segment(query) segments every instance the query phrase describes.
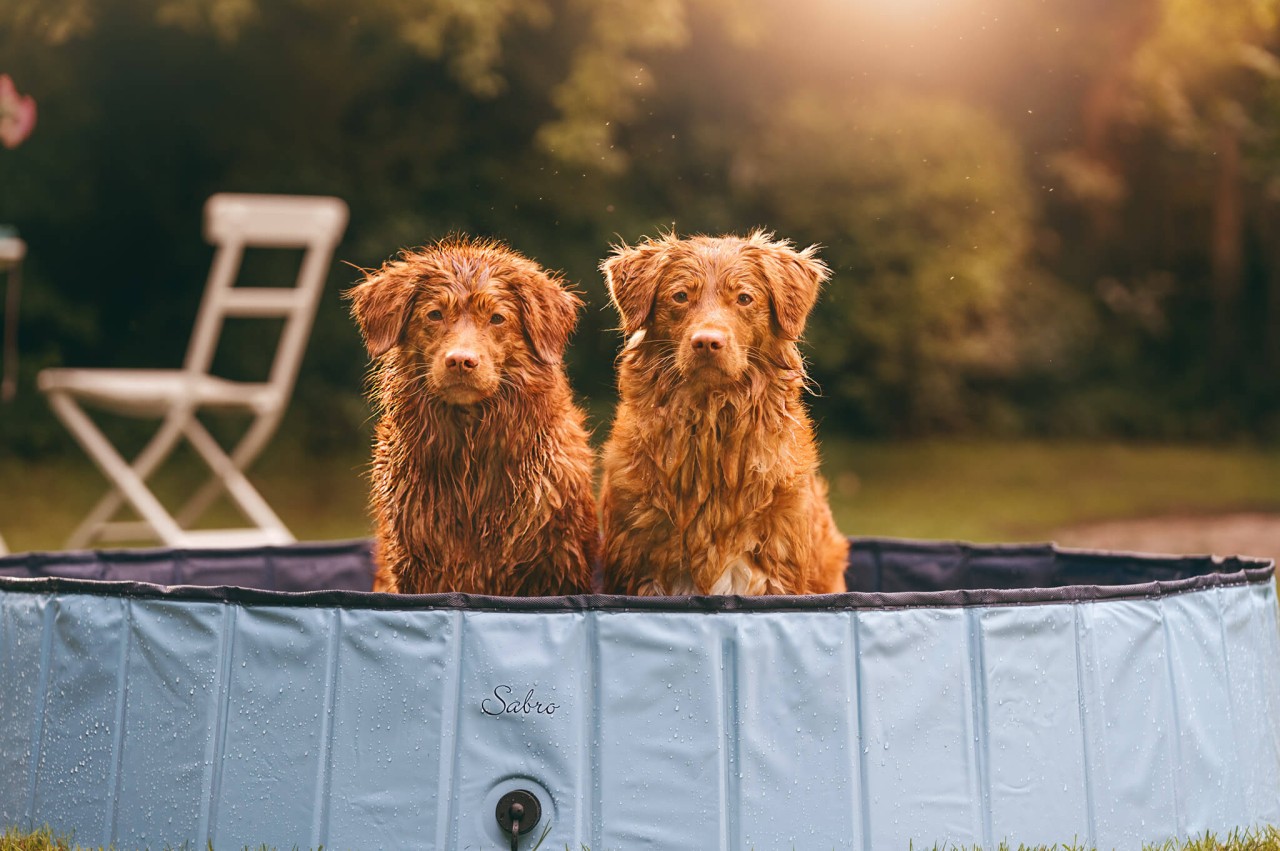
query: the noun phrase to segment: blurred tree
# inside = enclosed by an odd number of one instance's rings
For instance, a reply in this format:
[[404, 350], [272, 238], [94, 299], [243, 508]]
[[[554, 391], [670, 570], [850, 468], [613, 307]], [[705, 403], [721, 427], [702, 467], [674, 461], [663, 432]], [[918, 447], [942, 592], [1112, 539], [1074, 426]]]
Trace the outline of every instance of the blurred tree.
[[[564, 78], [546, 91], [559, 112], [539, 129], [538, 142], [544, 149], [565, 162], [614, 171], [624, 168], [627, 157], [614, 145], [616, 124], [634, 117], [637, 98], [652, 83], [649, 66], [639, 57], [643, 52], [681, 47], [689, 41], [685, 18], [692, 2], [724, 11], [726, 19], [739, 22], [734, 32], [747, 33], [739, 0], [612, 0], [606, 4], [574, 0], [554, 11], [545, 0], [366, 0], [356, 9], [339, 0], [313, 0], [298, 5], [319, 17], [385, 26], [424, 57], [445, 61], [456, 80], [477, 97], [493, 97], [508, 87], [503, 72], [503, 39], [526, 25], [544, 29], [554, 19], [559, 27], [578, 22], [582, 30], [573, 41]], [[279, 13], [259, 0], [149, 0], [157, 24], [177, 27], [192, 33], [208, 32], [224, 42], [235, 42], [249, 25]], [[92, 30], [106, 0], [16, 0], [7, 16], [0, 9], [0, 24], [8, 23], [15, 38], [36, 33], [52, 44]]]
[[97, 0], [11, 0], [8, 4], [0, 9], [0, 35], [7, 35], [5, 56], [21, 42], [33, 39], [46, 45], [59, 45], [92, 29]]
[[1134, 56], [1133, 73], [1135, 88], [1148, 112], [1170, 136], [1174, 143], [1207, 158], [1216, 172], [1212, 197], [1212, 225], [1209, 239], [1212, 301], [1212, 356], [1217, 373], [1223, 376], [1239, 357], [1240, 296], [1245, 265], [1245, 147], [1264, 135], [1261, 123], [1279, 118], [1260, 109], [1260, 98], [1268, 84], [1280, 78], [1280, 59], [1270, 50], [1277, 43], [1280, 2], [1265, 0], [1224, 5], [1203, 0], [1163, 0], [1159, 25]]
[[[363, 267], [455, 229], [503, 238], [579, 283], [590, 302], [568, 356], [577, 387], [594, 398], [609, 394], [617, 340], [596, 265], [609, 244], [675, 225], [680, 232], [735, 232], [761, 224], [800, 242], [819, 241], [838, 273], [812, 320], [813, 368], [832, 427], [884, 432], [983, 427], [1215, 434], [1280, 425], [1280, 333], [1280, 216], [1271, 211], [1280, 192], [1280, 84], [1270, 78], [1274, 0], [1221, 10], [1203, 0], [832, 3], [827, 0], [366, 0], [10, 0], [0, 3], [0, 69], [40, 103], [40, 132], [16, 151], [0, 151], [0, 220], [18, 225], [31, 247], [23, 322], [25, 387], [41, 365], [178, 363], [210, 258], [199, 238], [200, 203], [213, 190], [334, 193], [348, 199], [354, 216], [338, 258]], [[320, 445], [349, 441], [368, 413], [357, 395], [366, 362], [339, 292], [359, 274], [336, 264], [298, 390], [305, 439]], [[0, 410], [0, 446], [53, 424], [37, 395], [23, 394], [16, 417]], [[1216, 334], [1227, 373], [1249, 381], [1215, 382], [1201, 349]], [[256, 346], [251, 333], [224, 355], [229, 372], [245, 367]], [[1250, 354], [1262, 340], [1272, 354], [1269, 373]]]
[[1101, 236], [1111, 236], [1116, 226], [1114, 207], [1129, 195], [1125, 180], [1125, 165], [1116, 146], [1115, 127], [1124, 124], [1132, 112], [1131, 93], [1134, 61], [1146, 42], [1159, 27], [1162, 0], [1134, 0], [1126, 3], [1089, 3], [1093, 19], [1083, 21], [1073, 40], [1072, 63], [1087, 81], [1079, 100], [1079, 145], [1055, 155], [1051, 164], [1071, 193], [1085, 205], [1092, 217], [1092, 226]]
[[826, 392], [847, 403], [864, 423], [877, 430], [917, 432], [968, 425], [983, 419], [970, 388], [975, 379], [1013, 374], [1022, 363], [1021, 329], [1010, 326], [1014, 295], [1035, 276], [1027, 265], [1034, 216], [1017, 142], [988, 117], [959, 101], [887, 91], [863, 100], [826, 95], [800, 96], [758, 133], [738, 164], [738, 178], [758, 191], [781, 229], [824, 243], [823, 255], [836, 271], [810, 336], [816, 372]]

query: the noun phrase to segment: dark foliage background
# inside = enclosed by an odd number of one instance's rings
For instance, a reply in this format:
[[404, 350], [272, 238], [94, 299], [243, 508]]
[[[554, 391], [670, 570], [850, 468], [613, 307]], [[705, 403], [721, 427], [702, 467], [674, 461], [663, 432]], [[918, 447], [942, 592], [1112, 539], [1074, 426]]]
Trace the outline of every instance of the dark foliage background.
[[[212, 251], [200, 241], [200, 206], [212, 191], [335, 193], [351, 204], [352, 222], [337, 259], [365, 267], [454, 230], [499, 237], [577, 282], [589, 301], [568, 359], [578, 392], [607, 406], [618, 339], [596, 265], [612, 244], [668, 228], [724, 233], [764, 225], [800, 243], [820, 242], [836, 274], [812, 320], [807, 351], [822, 394], [812, 402], [826, 429], [865, 436], [966, 432], [1216, 438], [1280, 436], [1280, 72], [1275, 1], [1220, 6], [1207, 0], [988, 0], [902, 0], [890, 4], [828, 0], [484, 0], [0, 0], [0, 69], [40, 103], [37, 131], [16, 150], [0, 150], [0, 222], [15, 224], [30, 247], [21, 320], [23, 386], [17, 402], [0, 407], [0, 451], [43, 453], [65, 444], [34, 387], [34, 372], [48, 365], [177, 366], [181, 361]], [[359, 273], [335, 262], [295, 398], [292, 435], [316, 451], [353, 441], [368, 424], [361, 384], [367, 360], [339, 294]], [[252, 329], [233, 329], [219, 363], [229, 373], [255, 370], [268, 352]], [[293, 271], [266, 256], [250, 258], [249, 275]]]

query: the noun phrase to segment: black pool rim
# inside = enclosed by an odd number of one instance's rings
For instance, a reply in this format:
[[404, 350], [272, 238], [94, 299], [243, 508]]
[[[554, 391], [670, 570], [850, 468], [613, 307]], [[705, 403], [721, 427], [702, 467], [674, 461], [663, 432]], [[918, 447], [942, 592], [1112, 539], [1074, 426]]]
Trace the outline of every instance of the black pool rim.
[[[279, 575], [332, 559], [345, 560], [371, 577], [371, 544], [363, 540], [224, 550], [139, 549], [16, 554], [0, 558], [0, 593], [87, 595], [181, 602], [213, 602], [252, 606], [395, 610], [447, 610], [519, 613], [614, 612], [812, 612], [1006, 606], [1151, 599], [1215, 588], [1267, 583], [1273, 579], [1273, 561], [1246, 557], [1170, 556], [1062, 548], [1052, 544], [979, 544], [875, 538], [854, 538], [847, 575], [851, 591], [839, 594], [796, 596], [708, 596], [640, 597], [599, 594], [546, 597], [501, 597], [456, 593], [421, 595], [386, 594], [348, 588], [317, 590], [274, 590], [244, 586], [186, 584], [196, 570], [182, 570], [182, 565], [232, 559], [249, 564], [274, 586]], [[173, 565], [174, 585], [104, 578], [135, 565]]]

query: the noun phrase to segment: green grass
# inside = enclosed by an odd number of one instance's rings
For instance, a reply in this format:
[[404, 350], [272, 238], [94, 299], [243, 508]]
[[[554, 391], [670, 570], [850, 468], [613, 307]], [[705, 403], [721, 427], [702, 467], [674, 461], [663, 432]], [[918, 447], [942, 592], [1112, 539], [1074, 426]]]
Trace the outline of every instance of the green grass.
[[[1171, 840], [1161, 844], [1143, 844], [1143, 851], [1280, 851], [1280, 831], [1271, 826], [1256, 830], [1235, 831], [1221, 841], [1209, 833], [1180, 842]], [[53, 834], [48, 828], [28, 833], [11, 828], [0, 834], [0, 851], [104, 851], [99, 847], [95, 849], [75, 844], [70, 838]], [[996, 851], [1097, 851], [1091, 847], [1075, 843], [1029, 846], [1020, 844], [1015, 847], [1007, 842], [1001, 842]], [[933, 851], [978, 851], [978, 846], [934, 845]], [[254, 851], [276, 851], [263, 844]], [[581, 846], [580, 851], [591, 851], [585, 846]], [[565, 846], [566, 851], [573, 850]]]
[[[1234, 831], [1224, 839], [1219, 840], [1215, 835], [1208, 833], [1182, 841], [1169, 840], [1158, 844], [1144, 844], [1141, 851], [1280, 851], [1280, 830], [1268, 826], [1256, 830]], [[1047, 846], [1041, 845], [1029, 846], [1020, 844], [1016, 846], [1003, 841], [997, 846], [996, 851], [1097, 851], [1093, 847], [1074, 842]], [[979, 851], [979, 846], [935, 845], [931, 851]]]
[[[119, 849], [115, 846], [84, 846], [74, 842], [74, 836], [55, 833], [46, 825], [40, 829], [28, 832], [11, 827], [0, 833], [0, 851], [133, 851], [133, 849]], [[193, 851], [194, 846], [187, 843], [178, 846], [164, 845], [162, 851]], [[244, 851], [278, 851], [275, 847], [263, 844], [254, 848], [244, 846]], [[212, 843], [208, 843], [207, 850], [212, 851]], [[292, 851], [298, 851], [299, 846], [294, 845]], [[317, 851], [325, 851], [322, 845]]]
[[40, 830], [29, 832], [20, 831], [11, 827], [0, 833], [0, 851], [68, 851], [79, 848], [72, 844], [70, 840], [65, 837], [53, 834], [47, 827]]
[[[1280, 448], [1027, 441], [939, 441], [880, 443], [825, 439], [824, 456], [837, 520], [843, 530], [854, 535], [994, 541], [1045, 540], [1058, 528], [1092, 521], [1174, 514], [1213, 514], [1241, 510], [1280, 511]], [[300, 540], [355, 538], [369, 533], [366, 505], [368, 448], [358, 445], [341, 454], [314, 457], [289, 444], [283, 434], [249, 475]], [[0, 456], [0, 530], [14, 551], [57, 549], [106, 487], [105, 480], [83, 455], [72, 453], [59, 459], [36, 461]], [[156, 490], [171, 501], [200, 469], [191, 457], [180, 457], [157, 477]], [[225, 505], [211, 519], [225, 523], [239, 520]]]
[[993, 541], [1044, 540], [1057, 528], [1089, 522], [1173, 514], [1215, 514], [1243, 510], [1280, 511], [1280, 448], [1025, 441], [874, 443], [825, 441], [824, 452], [838, 524], [849, 534]]
[[[277, 448], [278, 440], [248, 474], [251, 480], [299, 540], [327, 540], [368, 536], [371, 530], [367, 514], [367, 454], [355, 451], [339, 456], [312, 457], [295, 447]], [[0, 531], [12, 551], [57, 549], [107, 488], [107, 481], [85, 456], [69, 453], [63, 457], [34, 461], [22, 458], [0, 457]], [[160, 470], [153, 483], [155, 492], [171, 510], [176, 510], [182, 496], [205, 471], [190, 454], [178, 453], [173, 461]], [[244, 521], [229, 504], [216, 504], [203, 525], [241, 525]]]

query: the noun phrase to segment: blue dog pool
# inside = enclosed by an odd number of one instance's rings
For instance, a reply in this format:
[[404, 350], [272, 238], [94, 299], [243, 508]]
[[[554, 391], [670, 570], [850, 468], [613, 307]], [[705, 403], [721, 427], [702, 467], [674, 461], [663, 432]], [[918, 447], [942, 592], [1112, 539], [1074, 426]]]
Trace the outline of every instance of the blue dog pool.
[[515, 789], [531, 794], [541, 815], [520, 848], [660, 849], [903, 849], [943, 842], [971, 844], [1080, 842], [1106, 848], [1280, 821], [1280, 633], [1271, 564], [1243, 559], [1167, 558], [1061, 550], [1050, 546], [992, 546], [859, 539], [851, 550], [848, 594], [801, 598], [591, 596], [518, 599], [455, 595], [373, 595], [366, 542], [227, 551], [160, 550], [17, 555], [0, 560], [0, 824], [74, 831], [77, 842], [128, 849], [169, 845], [473, 849], [511, 847], [497, 817]]

